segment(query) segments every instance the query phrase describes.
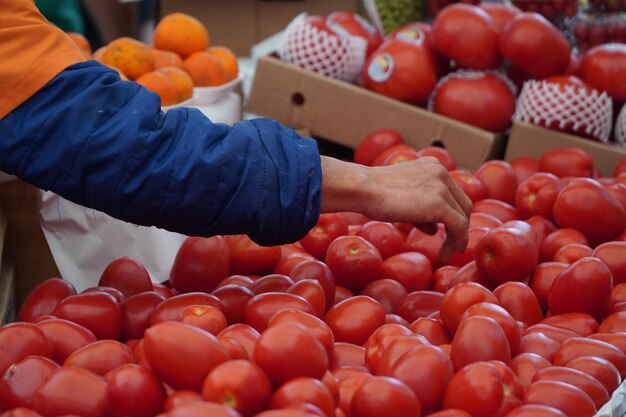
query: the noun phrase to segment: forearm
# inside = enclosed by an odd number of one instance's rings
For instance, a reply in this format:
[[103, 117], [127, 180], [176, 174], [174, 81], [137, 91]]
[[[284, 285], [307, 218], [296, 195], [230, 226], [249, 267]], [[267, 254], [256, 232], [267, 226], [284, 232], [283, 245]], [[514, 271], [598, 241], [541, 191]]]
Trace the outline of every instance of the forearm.
[[369, 191], [369, 185], [367, 177], [367, 167], [353, 163], [343, 161], [327, 156], [322, 156], [321, 161], [323, 174], [321, 212], [328, 212], [355, 211], [362, 211], [372, 197]]

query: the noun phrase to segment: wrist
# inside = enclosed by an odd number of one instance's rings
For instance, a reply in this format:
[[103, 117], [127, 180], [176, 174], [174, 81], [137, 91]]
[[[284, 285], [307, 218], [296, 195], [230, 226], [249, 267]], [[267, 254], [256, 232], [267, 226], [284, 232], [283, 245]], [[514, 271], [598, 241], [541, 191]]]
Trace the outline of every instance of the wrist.
[[354, 163], [342, 161], [328, 157], [322, 157], [322, 170], [323, 174], [322, 185], [322, 204], [321, 208], [322, 212], [363, 211], [363, 207], [368, 207], [372, 199], [370, 175], [371, 177], [371, 169], [365, 166]]

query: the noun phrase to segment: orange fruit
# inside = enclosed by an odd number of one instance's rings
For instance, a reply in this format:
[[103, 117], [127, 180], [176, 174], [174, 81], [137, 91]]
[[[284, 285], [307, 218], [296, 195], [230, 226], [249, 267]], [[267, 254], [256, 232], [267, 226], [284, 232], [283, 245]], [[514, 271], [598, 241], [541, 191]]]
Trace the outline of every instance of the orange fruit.
[[102, 56], [102, 63], [120, 68], [130, 80], [135, 80], [140, 76], [154, 69], [154, 60], [149, 47], [141, 42], [127, 37], [123, 37], [114, 40], [108, 45], [106, 50]]
[[156, 71], [152, 71], [144, 74], [137, 78], [135, 82], [139, 83], [149, 90], [158, 94], [161, 99], [162, 106], [167, 106], [175, 104], [178, 102], [177, 95], [174, 83], [166, 74]]
[[238, 72], [238, 62], [236, 56], [232, 50], [224, 46], [213, 46], [208, 48], [208, 52], [216, 56], [221, 60], [224, 67], [226, 78], [226, 82], [237, 78]]
[[160, 68], [172, 66], [182, 68], [183, 61], [181, 57], [176, 53], [171, 51], [161, 50], [155, 48], [151, 48], [150, 50], [153, 56], [154, 62], [154, 68], [155, 70]]
[[94, 51], [91, 58], [97, 61], [102, 62], [102, 58], [107, 49], [107, 45], [104, 45]]
[[184, 59], [195, 52], [205, 50], [209, 45], [209, 34], [205, 25], [194, 17], [184, 13], [173, 13], [163, 17], [155, 27], [154, 36], [154, 47], [158, 49], [167, 50], [175, 52]]
[[90, 45], [88, 41], [85, 36], [80, 33], [74, 32], [68, 32], [66, 33], [78, 47], [85, 56], [86, 58], [90, 58], [92, 54], [92, 50]]
[[201, 87], [208, 86], [216, 86], [224, 84], [226, 81], [226, 76], [222, 60], [213, 54], [206, 51], [200, 51], [194, 53], [185, 59], [183, 63], [183, 68], [191, 77], [195, 86]]
[[175, 89], [177, 94], [177, 98], [178, 102], [184, 101], [190, 99], [193, 95], [193, 81], [190, 75], [182, 69], [174, 66], [164, 67], [157, 70], [157, 72], [161, 72], [167, 76], [173, 81]]

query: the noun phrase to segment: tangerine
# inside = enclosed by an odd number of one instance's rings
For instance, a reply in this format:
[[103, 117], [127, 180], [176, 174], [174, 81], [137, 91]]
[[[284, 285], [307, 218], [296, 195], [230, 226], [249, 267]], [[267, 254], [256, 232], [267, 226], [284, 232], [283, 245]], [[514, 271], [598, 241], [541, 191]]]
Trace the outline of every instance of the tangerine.
[[230, 81], [237, 78], [238, 72], [238, 62], [236, 56], [232, 50], [224, 46], [213, 46], [208, 48], [208, 52], [216, 56], [221, 60], [224, 67], [226, 77], [226, 81]]
[[224, 66], [221, 59], [205, 50], [194, 53], [185, 59], [183, 63], [183, 68], [191, 77], [195, 87], [216, 86], [224, 84], [227, 80]]
[[154, 48], [172, 51], [178, 53], [184, 59], [193, 53], [204, 50], [209, 46], [209, 34], [205, 25], [194, 17], [184, 13], [173, 13], [163, 17], [155, 27], [154, 36]]
[[149, 47], [143, 43], [128, 37], [123, 37], [112, 41], [108, 46], [102, 57], [102, 63], [120, 68], [130, 80], [135, 80], [140, 76], [153, 70], [154, 68], [154, 60]]
[[160, 68], [172, 66], [182, 68], [183, 61], [181, 57], [176, 53], [172, 51], [160, 50], [155, 48], [151, 48], [150, 50], [153, 56], [154, 62], [154, 68], [155, 70]]
[[137, 78], [135, 81], [149, 90], [158, 94], [161, 100], [161, 106], [169, 106], [177, 103], [178, 101], [176, 90], [174, 83], [166, 74], [156, 71], [152, 71], [144, 74]]
[[159, 68], [157, 71], [163, 73], [173, 81], [174, 85], [177, 95], [177, 101], [180, 102], [190, 99], [193, 95], [193, 81], [191, 77], [187, 72], [182, 69], [178, 67], [172, 66]]

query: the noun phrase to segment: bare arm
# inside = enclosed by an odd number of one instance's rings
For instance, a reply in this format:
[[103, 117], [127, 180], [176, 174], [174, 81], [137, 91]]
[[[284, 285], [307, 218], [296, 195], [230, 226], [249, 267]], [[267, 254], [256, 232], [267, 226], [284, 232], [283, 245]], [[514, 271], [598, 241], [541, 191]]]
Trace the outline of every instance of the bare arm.
[[463, 251], [467, 245], [469, 216], [471, 209], [471, 201], [451, 178], [446, 170], [435, 158], [425, 157], [417, 160], [384, 167], [367, 167], [322, 156], [322, 168], [323, 174], [321, 211], [326, 212], [349, 211], [359, 212], [374, 220], [409, 223], [428, 230], [430, 225], [443, 222], [447, 237], [440, 254], [442, 259], [447, 260], [454, 251]]

